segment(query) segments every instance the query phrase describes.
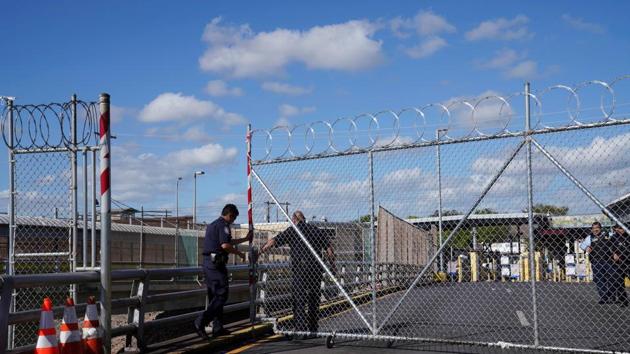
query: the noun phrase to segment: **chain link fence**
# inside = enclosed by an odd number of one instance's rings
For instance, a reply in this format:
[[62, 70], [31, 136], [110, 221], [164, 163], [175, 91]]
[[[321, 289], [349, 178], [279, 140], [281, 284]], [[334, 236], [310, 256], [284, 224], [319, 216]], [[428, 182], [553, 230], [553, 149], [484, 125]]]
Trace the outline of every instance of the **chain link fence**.
[[[83, 266], [89, 266], [86, 254], [82, 254], [78, 248], [79, 220], [94, 221], [94, 209], [90, 210], [87, 203], [89, 193], [88, 184], [95, 184], [96, 178], [87, 174], [88, 159], [81, 160], [77, 155], [83, 150], [97, 148], [98, 143], [94, 134], [97, 130], [98, 106], [93, 102], [81, 102], [74, 97], [70, 102], [39, 105], [16, 105], [13, 99], [5, 99], [0, 124], [2, 137], [10, 152], [9, 171], [10, 184], [9, 207], [8, 274], [17, 275], [78, 271], [81, 265], [78, 261], [83, 259]], [[13, 295], [12, 311], [24, 311], [39, 308], [44, 297], [50, 297], [55, 304], [63, 304], [67, 296], [75, 296], [75, 289], [68, 285], [17, 290]], [[13, 326], [11, 330], [11, 346], [16, 347], [32, 343], [37, 339], [37, 322]], [[85, 203], [79, 203], [79, 199], [85, 199]], [[80, 168], [87, 172], [80, 173]]]
[[[257, 298], [259, 316], [274, 322], [276, 331], [290, 335], [327, 335], [330, 344], [338, 338], [386, 340], [390, 345], [411, 340], [507, 347], [527, 347], [560, 350], [569, 348], [590, 351], [622, 351], [630, 348], [630, 311], [625, 283], [630, 269], [630, 191], [628, 166], [630, 141], [630, 89], [627, 76], [608, 82], [592, 80], [575, 86], [557, 85], [536, 92], [524, 91], [509, 95], [453, 100], [394, 112], [390, 111], [304, 125], [252, 131], [253, 212], [256, 231], [255, 244], [261, 251], [259, 262], [273, 264], [259, 274]], [[283, 215], [282, 222], [270, 223], [270, 213]]]

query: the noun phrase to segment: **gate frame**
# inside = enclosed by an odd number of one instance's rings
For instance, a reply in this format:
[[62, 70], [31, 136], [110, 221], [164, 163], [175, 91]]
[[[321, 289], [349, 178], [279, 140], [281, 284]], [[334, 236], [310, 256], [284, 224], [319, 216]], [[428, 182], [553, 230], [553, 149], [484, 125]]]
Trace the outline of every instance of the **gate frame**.
[[[335, 337], [354, 339], [383, 340], [390, 342], [401, 340], [508, 348], [536, 349], [596, 353], [611, 353], [611, 351], [581, 348], [574, 348], [540, 345], [539, 336], [538, 309], [536, 290], [536, 279], [533, 275], [530, 280], [533, 328], [533, 344], [523, 344], [503, 342], [482, 342], [432, 338], [425, 338], [381, 335], [380, 331], [390, 319], [410, 292], [438, 257], [442, 257], [444, 247], [467, 220], [524, 146], [527, 153], [525, 157], [527, 178], [527, 215], [529, 247], [529, 274], [535, 274], [534, 237], [532, 144], [564, 175], [611, 219], [620, 225], [630, 235], [630, 228], [619, 220], [610, 210], [541, 145], [534, 139], [536, 135], [586, 129], [599, 128], [621, 125], [630, 125], [630, 118], [618, 119], [611, 119], [612, 112], [607, 114], [605, 120], [591, 123], [583, 123], [576, 121], [576, 117], [571, 115], [572, 125], [561, 127], [550, 127], [542, 125], [542, 128], [531, 129], [531, 102], [532, 98], [540, 111], [542, 105], [538, 97], [530, 92], [530, 82], [525, 82], [523, 91], [513, 96], [524, 96], [525, 120], [524, 131], [512, 132], [505, 130], [502, 134], [488, 135], [479, 132], [479, 136], [456, 139], [451, 138], [440, 141], [440, 129], [436, 130], [436, 142], [422, 141], [402, 146], [367, 147], [363, 149], [349, 149], [341, 152], [333, 147], [331, 153], [311, 154], [310, 148], [305, 156], [284, 157], [286, 152], [279, 158], [269, 160], [270, 146], [266, 147], [267, 156], [258, 161], [251, 161], [251, 128], [248, 129], [248, 167], [266, 192], [313, 254], [321, 264], [354, 310], [371, 330], [372, 334], [361, 334], [337, 332], [317, 332], [318, 336], [326, 336], [334, 341]], [[442, 243], [441, 217], [442, 211], [441, 195], [439, 199], [440, 246], [380, 325], [377, 325], [376, 316], [377, 300], [375, 282], [376, 277], [374, 223], [374, 206], [373, 153], [378, 152], [436, 146], [438, 181], [441, 185], [440, 156], [441, 145], [510, 138], [521, 137], [521, 141], [499, 170], [487, 184], [480, 196]], [[370, 189], [370, 224], [373, 250], [371, 262], [372, 292], [372, 322], [371, 326], [337, 280], [309, 244], [270, 190], [255, 170], [257, 166], [352, 155], [368, 154], [368, 178]], [[293, 335], [308, 335], [313, 333], [282, 329], [277, 326], [277, 320], [270, 318], [273, 325], [274, 332]], [[613, 95], [612, 109], [614, 109], [614, 93], [610, 85], [600, 81], [590, 81], [585, 84], [600, 84]], [[579, 98], [574, 90], [561, 84], [548, 89], [560, 88], [566, 90], [576, 98], [579, 109]], [[267, 136], [267, 144], [272, 139], [270, 131], [262, 130]], [[293, 131], [287, 128], [289, 139]], [[629, 77], [622, 76], [612, 83]], [[504, 103], [510, 105], [503, 98], [499, 97]], [[329, 140], [332, 131], [329, 125]]]

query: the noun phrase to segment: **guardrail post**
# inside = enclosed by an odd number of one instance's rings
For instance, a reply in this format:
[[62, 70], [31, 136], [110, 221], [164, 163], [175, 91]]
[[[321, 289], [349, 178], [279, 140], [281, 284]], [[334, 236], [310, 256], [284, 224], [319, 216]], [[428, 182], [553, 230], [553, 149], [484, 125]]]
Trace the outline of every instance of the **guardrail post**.
[[145, 272], [145, 275], [142, 279], [138, 284], [137, 295], [139, 299], [139, 303], [138, 307], [134, 309], [133, 314], [133, 323], [137, 326], [136, 335], [137, 345], [139, 349], [144, 350], [146, 347], [144, 336], [144, 322], [146, 310], [146, 299], [148, 295], [149, 291], [149, 276]]
[[2, 286], [0, 294], [0, 312], [5, 315], [0, 316], [0, 352], [4, 352], [8, 348], [9, 338], [9, 334], [8, 315], [10, 311], [12, 299], [13, 285], [13, 277], [7, 277], [2, 279]]

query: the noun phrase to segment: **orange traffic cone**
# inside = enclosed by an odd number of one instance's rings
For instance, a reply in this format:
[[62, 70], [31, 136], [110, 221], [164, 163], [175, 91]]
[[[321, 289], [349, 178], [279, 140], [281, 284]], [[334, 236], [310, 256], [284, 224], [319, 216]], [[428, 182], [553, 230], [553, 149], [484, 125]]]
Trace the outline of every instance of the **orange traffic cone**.
[[57, 343], [55, 325], [54, 320], [54, 316], [52, 310], [52, 302], [49, 298], [45, 298], [43, 302], [38, 334], [38, 338], [36, 347], [34, 351], [35, 354], [59, 354]]
[[59, 341], [59, 348], [60, 354], [79, 354], [83, 353], [83, 347], [81, 341], [81, 335], [79, 331], [77, 316], [73, 299], [69, 297], [66, 301], [63, 318], [60, 328]]
[[85, 354], [103, 354], [101, 331], [99, 324], [99, 319], [95, 299], [92, 295], [88, 299], [82, 331], [83, 344]]

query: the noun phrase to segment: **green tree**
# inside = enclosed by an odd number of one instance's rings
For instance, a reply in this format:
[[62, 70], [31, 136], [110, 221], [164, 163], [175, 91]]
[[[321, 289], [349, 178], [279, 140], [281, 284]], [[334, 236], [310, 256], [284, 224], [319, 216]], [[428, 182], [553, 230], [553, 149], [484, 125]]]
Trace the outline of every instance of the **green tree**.
[[[563, 216], [568, 214], [569, 208], [565, 206], [557, 206], [555, 205], [538, 203], [533, 206], [533, 213], [546, 214], [557, 216]], [[523, 212], [527, 213], [527, 209], [524, 209]]]
[[484, 209], [479, 209], [474, 212], [474, 214], [480, 215], [491, 214], [497, 214], [498, 212], [490, 208], [482, 208]]
[[[461, 212], [457, 210], [452, 209], [450, 210], [443, 210], [442, 212], [442, 216], [447, 216], [462, 215], [462, 213]], [[439, 216], [439, 212], [440, 211], [436, 210], [429, 216], [433, 217], [437, 217]]]
[[[359, 217], [358, 222], [364, 223], [369, 222], [370, 222], [370, 216], [371, 215], [367, 214]], [[374, 221], [378, 220], [377, 219], [377, 217], [375, 215]]]

